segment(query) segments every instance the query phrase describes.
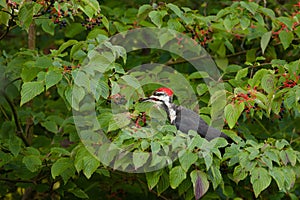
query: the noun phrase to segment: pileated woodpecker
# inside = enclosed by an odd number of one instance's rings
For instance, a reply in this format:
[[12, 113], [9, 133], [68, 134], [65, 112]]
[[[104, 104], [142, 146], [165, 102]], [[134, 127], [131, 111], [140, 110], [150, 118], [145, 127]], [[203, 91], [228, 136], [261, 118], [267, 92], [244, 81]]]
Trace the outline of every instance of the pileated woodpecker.
[[167, 114], [169, 120], [171, 124], [176, 126], [177, 129], [184, 133], [188, 133], [189, 130], [193, 130], [197, 132], [200, 136], [205, 138], [209, 141], [213, 139], [218, 137], [222, 137], [231, 142], [231, 138], [222, 132], [214, 128], [209, 126], [198, 114], [193, 111], [182, 106], [178, 106], [172, 103], [173, 101], [173, 91], [169, 88], [165, 88], [164, 87], [157, 89], [150, 97], [140, 100], [143, 102], [152, 102], [165, 110]]

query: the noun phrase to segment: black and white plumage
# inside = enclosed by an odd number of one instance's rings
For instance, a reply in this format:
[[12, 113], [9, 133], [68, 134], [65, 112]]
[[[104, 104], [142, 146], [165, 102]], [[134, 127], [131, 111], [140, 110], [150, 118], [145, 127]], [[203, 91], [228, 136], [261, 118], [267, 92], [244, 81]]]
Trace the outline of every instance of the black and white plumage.
[[219, 137], [223, 137], [228, 141], [232, 141], [227, 135], [220, 131], [214, 128], [209, 126], [198, 114], [193, 111], [182, 106], [178, 106], [172, 103], [173, 99], [173, 91], [169, 88], [159, 88], [149, 97], [142, 100], [142, 101], [147, 102], [152, 102], [161, 107], [167, 112], [168, 119], [169, 119], [171, 124], [176, 126], [177, 129], [184, 133], [188, 133], [189, 130], [193, 130], [197, 132], [201, 137], [205, 138], [209, 141], [213, 139]]

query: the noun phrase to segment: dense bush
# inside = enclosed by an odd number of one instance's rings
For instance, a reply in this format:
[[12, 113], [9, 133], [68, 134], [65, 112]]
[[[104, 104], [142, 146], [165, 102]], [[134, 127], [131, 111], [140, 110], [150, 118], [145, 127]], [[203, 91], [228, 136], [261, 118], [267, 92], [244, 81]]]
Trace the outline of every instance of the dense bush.
[[[60, 198], [121, 199], [139, 199], [143, 197], [149, 199], [235, 199], [298, 199], [300, 195], [299, 169], [300, 155], [299, 141], [300, 83], [300, 2], [290, 2], [278, 7], [277, 2], [227, 1], [208, 1], [201, 4], [196, 1], [164, 3], [131, 2], [127, 9], [114, 2], [90, 0], [76, 1], [10, 1], [0, 1], [1, 50], [0, 66], [0, 127], [0, 196], [4, 199], [56, 199]], [[154, 76], [158, 80], [168, 77], [172, 88], [178, 96], [174, 103], [184, 103], [191, 108], [200, 106], [199, 113], [209, 124], [216, 117], [215, 110], [222, 110], [225, 122], [223, 131], [235, 141], [230, 145], [223, 139], [216, 139], [209, 142], [191, 131], [187, 134], [177, 133], [172, 125], [158, 123], [166, 119], [165, 113], [161, 113], [147, 105], [136, 103], [145, 93], [149, 94], [160, 85], [150, 82]], [[197, 71], [184, 57], [175, 54], [177, 46], [167, 46], [174, 39], [178, 45], [191, 51], [198, 43], [211, 55], [220, 72], [219, 79], [209, 83], [221, 84], [223, 93], [213, 92], [214, 85], [208, 85], [206, 81], [211, 74]], [[157, 31], [147, 38], [157, 38], [160, 48], [151, 48], [129, 51], [126, 47], [128, 40], [117, 43], [108, 39], [119, 33], [134, 31], [140, 28], [151, 28], [148, 30], [168, 30], [170, 34]], [[73, 122], [87, 123], [90, 129], [89, 118], [82, 118], [73, 110], [88, 113], [96, 108], [98, 122], [101, 128], [101, 134], [95, 131], [85, 132]], [[146, 63], [158, 63], [170, 66], [171, 70], [164, 71], [162, 65], [151, 65], [152, 71], [143, 75], [133, 70]], [[149, 164], [158, 163], [166, 167], [144, 173], [125, 173], [132, 168], [138, 171]], [[168, 156], [149, 157], [145, 152], [163, 152], [167, 155], [172, 149], [179, 158], [171, 163]], [[128, 150], [121, 157], [119, 148], [97, 144], [104, 141], [102, 135], [106, 136], [121, 148]], [[138, 121], [145, 110], [155, 130]], [[90, 96], [98, 101], [92, 107], [85, 104]], [[146, 84], [141, 88], [135, 81], [141, 75]], [[122, 111], [116, 114], [111, 111], [112, 106]], [[188, 87], [177, 83], [183, 78]], [[185, 37], [191, 38], [194, 43], [181, 39]], [[86, 144], [95, 148], [86, 148]], [[95, 158], [90, 152], [96, 153]], [[130, 111], [122, 113], [124, 109]]]

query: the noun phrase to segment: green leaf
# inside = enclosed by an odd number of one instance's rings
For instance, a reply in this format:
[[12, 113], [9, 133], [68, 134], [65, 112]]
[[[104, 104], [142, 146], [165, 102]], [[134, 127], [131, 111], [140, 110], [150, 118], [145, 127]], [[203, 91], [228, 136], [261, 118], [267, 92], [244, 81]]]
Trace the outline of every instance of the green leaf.
[[268, 8], [260, 7], [259, 10], [265, 15], [273, 19], [274, 18], [276, 17], [274, 11]]
[[239, 181], [244, 180], [247, 176], [248, 174], [246, 170], [240, 165], [239, 165], [235, 167], [233, 174], [233, 178], [236, 184], [238, 184]]
[[294, 36], [292, 32], [288, 32], [284, 30], [279, 33], [279, 38], [282, 44], [284, 49], [287, 49], [290, 45], [292, 42], [294, 38]]
[[51, 19], [44, 19], [42, 20], [42, 24], [41, 26], [43, 30], [44, 31], [52, 36], [54, 36], [55, 30], [55, 25]]
[[13, 136], [9, 139], [8, 144], [9, 146], [8, 147], [11, 152], [14, 156], [18, 156], [21, 150], [22, 141], [19, 137], [15, 136]]
[[36, 67], [46, 69], [52, 66], [53, 66], [53, 62], [51, 58], [46, 56], [40, 56], [42, 57], [37, 57], [35, 64]]
[[272, 31], [271, 31], [264, 33], [262, 37], [261, 38], [261, 43], [260, 41], [262, 52], [264, 55], [265, 49], [266, 49], [268, 45], [272, 35]]
[[78, 43], [78, 41], [76, 40], [68, 40], [68, 41], [64, 43], [60, 46], [58, 50], [53, 50], [53, 54], [54, 56], [58, 56], [65, 50], [69, 47], [74, 45]]
[[141, 167], [146, 164], [149, 157], [150, 157], [150, 153], [146, 152], [133, 152], [133, 163], [135, 167], [135, 169], [137, 169]]
[[49, 71], [46, 73], [45, 82], [46, 86], [46, 90], [47, 90], [51, 87], [55, 85], [61, 81], [63, 76], [61, 72], [59, 71], [55, 71], [51, 70], [53, 71]]
[[39, 157], [39, 156], [34, 155], [31, 155], [23, 157], [22, 162], [24, 163], [28, 170], [32, 171], [30, 172], [35, 172], [39, 170], [42, 165], [42, 162], [40, 158]]
[[158, 195], [159, 195], [165, 191], [170, 185], [169, 181], [169, 177], [167, 173], [164, 171], [166, 170], [164, 170], [161, 177], [160, 176], [160, 180], [158, 184], [157, 185], [157, 189]]
[[41, 69], [40, 69], [36, 67], [30, 66], [28, 67], [24, 67], [22, 68], [21, 77], [23, 81], [23, 82], [27, 82], [32, 81], [35, 77], [36, 79], [37, 74], [39, 73]]
[[6, 2], [8, 1], [4, 0], [0, 0], [0, 6], [1, 6], [6, 9], [7, 9], [7, 3]]
[[270, 74], [265, 74], [267, 75], [264, 75], [261, 81], [261, 85], [264, 90], [269, 94], [269, 93], [273, 93], [275, 89], [275, 79], [274, 75]]
[[64, 175], [62, 174], [67, 172], [65, 171], [68, 171], [73, 165], [73, 163], [71, 159], [70, 158], [66, 158], [62, 157], [64, 158], [60, 158], [52, 165], [51, 170], [51, 174], [53, 179], [56, 179], [54, 178], [60, 175]]
[[266, 169], [261, 167], [255, 167], [251, 172], [251, 176], [250, 180], [252, 184], [255, 196], [257, 198], [259, 194], [269, 186], [271, 182], [271, 177]]
[[159, 171], [150, 172], [146, 173], [146, 177], [149, 189], [151, 190], [157, 185], [162, 174], [163, 170], [157, 170]]
[[180, 185], [183, 180], [186, 179], [186, 173], [181, 166], [177, 166], [173, 168], [172, 168], [169, 175], [170, 180], [170, 184], [171, 188], [175, 189], [176, 188]]
[[235, 52], [235, 50], [233, 44], [228, 40], [227, 39], [224, 43], [226, 46], [231, 52], [233, 55]]
[[64, 32], [66, 37], [68, 38], [72, 38], [81, 33], [86, 30], [85, 29], [80, 23], [73, 23], [69, 25], [65, 28]]
[[197, 88], [197, 92], [199, 96], [201, 96], [208, 91], [208, 89], [207, 84], [201, 83], [199, 85], [198, 83], [196, 90]]
[[169, 28], [175, 30], [179, 32], [181, 32], [185, 30], [184, 26], [176, 19], [170, 19], [170, 21], [169, 19], [167, 23], [168, 27]]
[[107, 16], [101, 15], [102, 17], [102, 22], [105, 28], [109, 31], [110, 29], [110, 24], [107, 18], [105, 17]]
[[265, 155], [270, 159], [275, 162], [279, 165], [280, 164], [279, 160], [279, 156], [280, 152], [276, 149], [270, 149], [266, 151], [265, 150]]
[[282, 140], [276, 140], [275, 145], [275, 147], [279, 149], [280, 150], [284, 148], [285, 147], [290, 146], [290, 144], [284, 139], [280, 139]]
[[181, 196], [185, 193], [190, 189], [191, 189], [192, 183], [190, 179], [191, 178], [188, 178], [186, 179], [180, 184], [178, 188], [178, 192], [179, 196]]
[[213, 157], [211, 153], [205, 153], [207, 154], [203, 156], [204, 158], [204, 160], [206, 167], [207, 172], [212, 165], [213, 161]]
[[213, 186], [214, 190], [215, 189], [221, 184], [223, 180], [219, 167], [218, 167], [214, 165], [210, 168], [210, 170], [209, 171], [212, 177], [211, 178]]
[[0, 23], [1, 25], [5, 25], [6, 27], [10, 25], [7, 23], [9, 23], [10, 15], [10, 14], [4, 12], [0, 12]]
[[258, 86], [261, 82], [262, 77], [266, 76], [264, 75], [268, 73], [268, 70], [264, 69], [261, 69], [259, 70], [254, 74], [253, 78], [248, 80], [248, 82], [251, 86], [252, 87]]
[[246, 77], [248, 73], [248, 68], [244, 68], [240, 70], [239, 70], [235, 77], [236, 80], [241, 80], [241, 79]]
[[163, 23], [163, 19], [166, 14], [167, 16], [167, 12], [164, 10], [160, 11], [151, 11], [149, 14], [149, 16], [151, 20], [157, 27], [161, 28]]
[[78, 173], [79, 172], [82, 170], [83, 170], [84, 175], [89, 179], [92, 175], [97, 169], [100, 165], [100, 163], [86, 148], [82, 146], [78, 150], [75, 157], [74, 165]]
[[251, 24], [251, 20], [247, 17], [243, 16], [240, 20], [240, 22], [242, 29], [243, 30], [247, 29], [250, 25]]
[[21, 91], [21, 101], [20, 106], [21, 106], [31, 100], [35, 97], [40, 94], [44, 91], [44, 82], [42, 81], [38, 82], [27, 82], [23, 83]]
[[83, 0], [78, 2], [80, 2], [80, 4], [79, 8], [90, 18], [91, 18], [99, 12], [100, 12], [100, 6], [97, 0]]
[[282, 150], [280, 153], [280, 157], [282, 161], [285, 164], [283, 165], [288, 165], [286, 164], [291, 163], [292, 166], [295, 166], [296, 164], [297, 157], [295, 152], [291, 149], [286, 149], [288, 150]]
[[[278, 16], [277, 20], [283, 23], [287, 26], [289, 30], [292, 30], [293, 24], [293, 20], [291, 18], [287, 17], [281, 17], [283, 16], [279, 17]], [[287, 31], [283, 31], [281, 32], [285, 32]]]
[[109, 132], [120, 129], [124, 127], [125, 127], [130, 124], [131, 120], [129, 115], [127, 114], [129, 113], [120, 113], [113, 115], [111, 118], [110, 123], [109, 121], [108, 132]]
[[169, 8], [179, 17], [182, 17], [183, 13], [178, 6], [171, 3], [168, 3], [167, 6]]
[[187, 172], [191, 165], [195, 163], [198, 159], [198, 156], [195, 154], [187, 150], [183, 154], [179, 156], [179, 161], [181, 165], [182, 168]]
[[46, 122], [42, 122], [41, 125], [49, 131], [53, 133], [57, 133], [58, 132], [58, 128], [57, 124], [53, 121], [44, 121]]
[[296, 175], [294, 169], [290, 167], [282, 167], [281, 169], [283, 170], [285, 177], [284, 175], [285, 179], [285, 183], [286, 183], [285, 185], [287, 189], [288, 190], [289, 190], [294, 187], [296, 178]]
[[76, 196], [77, 197], [81, 199], [89, 199], [89, 197], [82, 189], [78, 188], [74, 188], [74, 189], [68, 191], [70, 192]]
[[152, 6], [148, 4], [143, 4], [145, 5], [140, 6], [138, 12], [137, 16], [138, 15], [139, 17], [142, 13], [143, 14], [148, 11], [152, 10]]
[[250, 154], [248, 158], [250, 159], [248, 160], [253, 160], [258, 157], [260, 152], [259, 151], [257, 148], [253, 147], [248, 147], [244, 149], [247, 150]]
[[227, 15], [223, 22], [223, 24], [225, 28], [228, 32], [232, 31], [233, 27], [239, 23], [239, 19], [235, 18], [231, 18], [228, 14], [228, 17]]
[[53, 147], [52, 149], [51, 147], [50, 153], [52, 154], [56, 154], [70, 156], [71, 155], [69, 151], [64, 148], [58, 147]]
[[278, 167], [274, 167], [273, 169], [270, 169], [269, 173], [276, 182], [279, 190], [281, 191], [285, 191], [285, 175], [282, 169]]
[[243, 8], [245, 8], [254, 15], [255, 15], [256, 12], [259, 7], [260, 6], [256, 3], [252, 2], [247, 2], [241, 1], [240, 4]]
[[19, 25], [24, 29], [25, 29], [27, 32], [32, 21], [34, 13], [34, 8], [33, 6], [34, 4], [30, 2], [26, 2], [20, 7], [18, 15], [19, 21]]
[[243, 102], [242, 103], [230, 104], [227, 105], [224, 110], [225, 115], [225, 119], [226, 119], [229, 126], [232, 129], [235, 125], [240, 116], [243, 111], [245, 106]]
[[0, 158], [1, 162], [0, 163], [0, 167], [1, 167], [5, 165], [11, 161], [12, 159], [12, 155], [7, 153], [5, 153], [2, 151], [0, 151]]
[[191, 172], [190, 176], [193, 184], [194, 190], [194, 195], [196, 199], [200, 199], [208, 190], [209, 188], [209, 184], [207, 176], [204, 172], [197, 170], [195, 170]]

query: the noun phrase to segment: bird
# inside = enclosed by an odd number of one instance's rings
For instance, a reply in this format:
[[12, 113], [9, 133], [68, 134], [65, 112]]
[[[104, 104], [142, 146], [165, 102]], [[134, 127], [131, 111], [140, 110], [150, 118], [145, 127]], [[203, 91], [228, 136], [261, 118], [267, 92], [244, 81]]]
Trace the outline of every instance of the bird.
[[172, 89], [165, 87], [161, 87], [154, 91], [151, 96], [141, 99], [140, 102], [151, 102], [158, 106], [158, 107], [163, 109], [167, 113], [167, 117], [171, 125], [175, 125], [177, 129], [184, 133], [188, 133], [191, 130], [195, 131], [202, 137], [210, 141], [217, 137], [225, 138], [228, 142], [232, 142], [231, 138], [226, 135], [226, 134], [222, 132], [217, 129], [210, 126], [199, 116], [199, 114], [183, 106], [177, 105], [173, 103], [173, 96], [174, 94]]

